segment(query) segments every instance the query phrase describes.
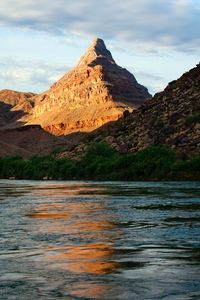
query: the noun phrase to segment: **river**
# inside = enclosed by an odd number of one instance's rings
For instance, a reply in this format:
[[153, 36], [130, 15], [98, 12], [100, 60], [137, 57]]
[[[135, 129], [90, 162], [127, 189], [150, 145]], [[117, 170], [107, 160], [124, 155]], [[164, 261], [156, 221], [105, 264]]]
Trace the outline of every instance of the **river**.
[[161, 300], [179, 300], [200, 299], [200, 183], [196, 182], [118, 182], [54, 181], [34, 181], [0, 180], [0, 300], [27, 300], [80, 299]]

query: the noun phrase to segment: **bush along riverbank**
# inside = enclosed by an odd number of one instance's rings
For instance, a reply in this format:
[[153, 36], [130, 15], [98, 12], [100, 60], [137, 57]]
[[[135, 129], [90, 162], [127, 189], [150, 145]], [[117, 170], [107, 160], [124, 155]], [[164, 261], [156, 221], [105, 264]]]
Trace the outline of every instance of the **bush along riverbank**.
[[53, 154], [47, 156], [37, 157], [33, 157], [30, 159], [23, 159], [19, 157], [6, 157], [0, 158], [0, 178], [33, 179], [43, 179], [90, 180], [200, 180], [200, 153], [189, 158], [184, 154], [177, 155], [174, 151], [168, 149], [161, 145], [151, 147], [133, 154], [120, 154], [114, 151], [110, 146], [105, 143], [97, 143], [90, 146], [84, 156], [79, 160], [71, 160], [67, 158], [58, 158]]

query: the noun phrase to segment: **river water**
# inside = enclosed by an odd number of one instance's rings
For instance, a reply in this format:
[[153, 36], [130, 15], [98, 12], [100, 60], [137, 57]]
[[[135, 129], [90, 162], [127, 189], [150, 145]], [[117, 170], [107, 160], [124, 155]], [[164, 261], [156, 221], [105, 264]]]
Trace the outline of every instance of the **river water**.
[[190, 182], [112, 182], [16, 181], [0, 180], [0, 300], [15, 300], [92, 299], [119, 299], [177, 300], [200, 299], [200, 183]]

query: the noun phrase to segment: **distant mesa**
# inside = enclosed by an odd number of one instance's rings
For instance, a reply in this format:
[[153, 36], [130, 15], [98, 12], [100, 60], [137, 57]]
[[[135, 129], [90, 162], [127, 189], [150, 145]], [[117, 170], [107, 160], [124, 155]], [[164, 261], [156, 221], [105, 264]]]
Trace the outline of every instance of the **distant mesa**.
[[[146, 88], [138, 83], [133, 75], [125, 69], [117, 65], [114, 60], [111, 53], [106, 47], [102, 39], [96, 38], [81, 59], [75, 68], [63, 76], [60, 80], [53, 84], [49, 90], [41, 94], [37, 95], [16, 92], [10, 91], [5, 98], [0, 91], [0, 99], [6, 103], [9, 95], [13, 100], [9, 102], [13, 107], [21, 110], [25, 113], [20, 115], [18, 120], [12, 119], [12, 127], [15, 120], [17, 124], [34, 125], [39, 125], [45, 130], [55, 135], [66, 135], [73, 132], [88, 132], [93, 130], [110, 121], [117, 120], [123, 115], [124, 111], [131, 111], [137, 108], [147, 99], [152, 97]], [[19, 97], [20, 101], [16, 102]]]

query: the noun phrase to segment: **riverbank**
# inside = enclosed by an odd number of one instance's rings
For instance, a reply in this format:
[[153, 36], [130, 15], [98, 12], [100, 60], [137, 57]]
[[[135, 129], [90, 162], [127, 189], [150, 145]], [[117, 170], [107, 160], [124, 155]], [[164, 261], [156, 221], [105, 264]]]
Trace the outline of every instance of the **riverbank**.
[[29, 159], [23, 159], [20, 157], [6, 157], [0, 158], [0, 178], [13, 179], [40, 179], [49, 180], [47, 179], [88, 180], [200, 180], [200, 153], [189, 157], [183, 153], [176, 154], [175, 152], [161, 145], [157, 146], [153, 146], [136, 153], [126, 154], [120, 154], [114, 151], [111, 147], [104, 143], [96, 143], [89, 147], [84, 156], [77, 160], [73, 160], [68, 158], [60, 158], [58, 154], [53, 153], [47, 156], [36, 156]]

